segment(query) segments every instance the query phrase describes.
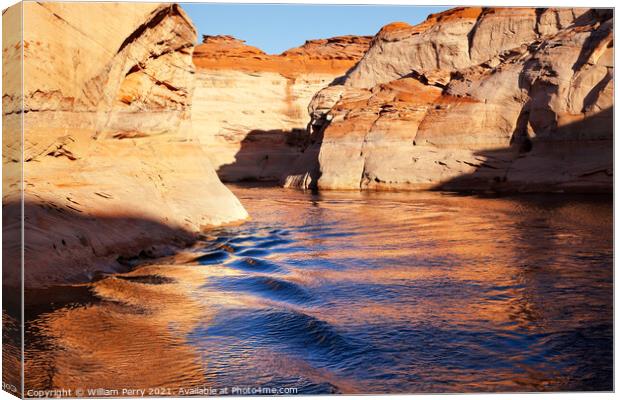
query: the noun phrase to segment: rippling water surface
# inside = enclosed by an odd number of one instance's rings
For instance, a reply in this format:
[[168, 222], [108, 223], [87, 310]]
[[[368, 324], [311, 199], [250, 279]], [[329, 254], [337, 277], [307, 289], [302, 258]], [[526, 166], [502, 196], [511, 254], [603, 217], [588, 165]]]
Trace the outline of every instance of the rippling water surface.
[[252, 216], [252, 222], [211, 232], [195, 246], [171, 258], [142, 264], [128, 273], [105, 277], [90, 285], [51, 288], [46, 295], [57, 300], [45, 310], [31, 313], [27, 328], [26, 382], [32, 388], [158, 388], [164, 395], [199, 387], [222, 388], [238, 386], [297, 389], [301, 393], [329, 393], [612, 390], [612, 199], [555, 195], [490, 198], [432, 193], [323, 193], [318, 195], [280, 189], [234, 187], [234, 191]]

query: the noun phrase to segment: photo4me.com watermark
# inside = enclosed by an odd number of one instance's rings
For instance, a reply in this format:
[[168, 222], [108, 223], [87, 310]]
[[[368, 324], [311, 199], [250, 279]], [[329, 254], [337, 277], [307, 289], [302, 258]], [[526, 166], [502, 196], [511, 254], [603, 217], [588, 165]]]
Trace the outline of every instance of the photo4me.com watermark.
[[155, 397], [166, 396], [217, 396], [230, 395], [235, 396], [276, 395], [295, 395], [299, 393], [298, 387], [274, 387], [252, 386], [230, 386], [224, 387], [194, 386], [196, 387], [166, 388], [162, 387], [158, 388], [121, 388], [117, 389], [97, 388], [53, 389], [38, 390], [36, 389], [27, 389], [25, 398], [67, 398], [71, 397], [82, 398], [92, 397], [96, 398], [109, 397], [147, 397], [151, 396]]

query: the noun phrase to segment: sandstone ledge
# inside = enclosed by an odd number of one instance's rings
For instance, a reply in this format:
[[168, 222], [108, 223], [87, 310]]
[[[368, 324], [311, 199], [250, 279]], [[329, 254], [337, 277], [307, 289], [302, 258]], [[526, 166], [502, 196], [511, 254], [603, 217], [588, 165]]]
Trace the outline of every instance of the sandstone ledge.
[[[19, 238], [20, 202], [24, 200], [25, 268], [25, 286], [29, 288], [90, 279], [98, 272], [110, 272], [122, 267], [117, 261], [133, 256], [165, 253], [189, 242], [209, 227], [244, 220], [248, 215], [238, 200], [219, 180], [193, 132], [190, 117], [194, 84], [192, 54], [196, 33], [189, 19], [177, 4], [89, 3], [22, 3], [24, 18], [23, 46], [24, 60], [21, 59], [22, 38], [15, 38], [3, 48], [4, 80], [11, 81], [11, 71], [19, 71], [23, 60], [25, 79], [23, 110], [19, 86], [3, 85], [3, 163], [5, 170], [18, 170], [21, 161], [20, 118], [24, 118], [23, 169], [24, 199], [20, 198], [19, 174], [4, 177], [3, 212], [5, 217], [4, 236]], [[5, 243], [5, 252], [13, 263], [4, 270], [8, 285], [19, 283], [20, 242]]]
[[199, 70], [231, 70], [251, 72], [273, 72], [291, 78], [310, 73], [319, 73], [337, 76], [342, 75], [360, 59], [368, 48], [371, 38], [363, 36], [344, 36], [325, 39], [309, 40], [302, 46], [288, 50], [279, 55], [270, 55], [255, 47], [248, 45], [243, 41], [227, 35], [205, 36], [203, 43], [197, 46], [194, 53], [194, 63]]

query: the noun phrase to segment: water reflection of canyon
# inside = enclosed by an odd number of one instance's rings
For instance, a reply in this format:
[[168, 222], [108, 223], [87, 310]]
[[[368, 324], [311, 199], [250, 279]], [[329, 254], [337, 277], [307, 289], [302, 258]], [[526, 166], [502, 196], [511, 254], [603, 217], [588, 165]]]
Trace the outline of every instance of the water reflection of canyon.
[[139, 266], [129, 273], [104, 278], [91, 285], [48, 289], [44, 296], [62, 295], [52, 307], [27, 309], [26, 388], [165, 388], [178, 395], [179, 389], [205, 385], [215, 388], [238, 386], [297, 388], [302, 393], [612, 390], [612, 205], [610, 197], [536, 196], [489, 198], [431, 193], [327, 193], [319, 195], [279, 189], [238, 187], [233, 189], [254, 220], [239, 226], [220, 229], [176, 257]]

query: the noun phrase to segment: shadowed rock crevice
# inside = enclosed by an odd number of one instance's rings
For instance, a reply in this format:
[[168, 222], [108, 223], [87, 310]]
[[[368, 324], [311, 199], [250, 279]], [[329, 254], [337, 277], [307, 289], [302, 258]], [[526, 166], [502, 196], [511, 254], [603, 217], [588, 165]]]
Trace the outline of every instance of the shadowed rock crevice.
[[272, 182], [280, 182], [286, 176], [292, 173], [295, 161], [304, 154], [305, 149], [309, 146], [311, 140], [304, 129], [280, 130], [251, 130], [240, 143], [239, 150], [235, 155], [235, 162], [222, 165], [217, 169], [217, 174], [223, 182], [261, 181]]

